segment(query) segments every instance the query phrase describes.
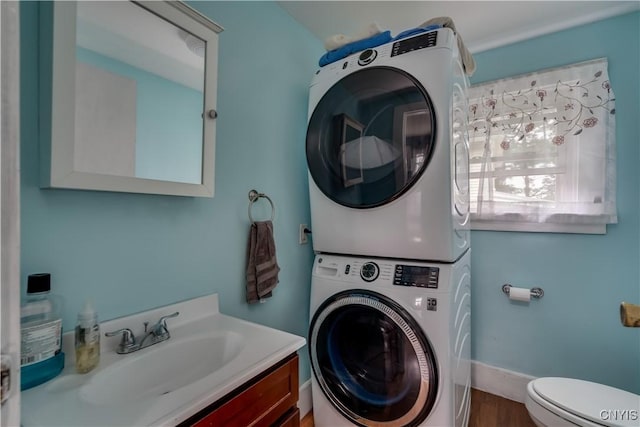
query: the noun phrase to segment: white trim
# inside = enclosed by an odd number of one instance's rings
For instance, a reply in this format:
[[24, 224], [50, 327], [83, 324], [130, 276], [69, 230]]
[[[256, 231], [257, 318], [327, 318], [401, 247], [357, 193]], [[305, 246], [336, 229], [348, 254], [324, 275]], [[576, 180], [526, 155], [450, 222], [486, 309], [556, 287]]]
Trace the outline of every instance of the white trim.
[[[194, 20], [198, 21], [201, 24], [217, 33], [221, 33], [224, 29], [224, 28], [203, 14], [182, 2], [168, 1], [165, 3], [170, 6], [174, 7]], [[148, 4], [148, 1], [134, 1], [134, 3], [139, 3], [143, 5]]]
[[476, 361], [471, 361], [471, 384], [473, 388], [512, 400], [517, 402], [524, 403], [527, 392], [526, 391], [527, 383], [536, 378], [535, 377], [521, 373], [499, 368]]
[[471, 230], [490, 231], [528, 232], [563, 233], [588, 234], [606, 234], [606, 224], [571, 224], [549, 223], [530, 223], [510, 221], [471, 221]]
[[301, 420], [311, 411], [313, 406], [312, 397], [311, 385], [312, 383], [311, 379], [309, 379], [299, 387], [299, 398], [297, 406], [298, 406]]
[[10, 387], [7, 399], [0, 410], [0, 426], [20, 426], [20, 325], [19, 320], [20, 288], [20, 110], [20, 8], [18, 2], [2, 2], [0, 4], [0, 43], [2, 54], [0, 69], [0, 131], [2, 144], [0, 146], [0, 250], [1, 254], [0, 269], [0, 299], [1, 303], [0, 316], [0, 348], [3, 358], [10, 356]]
[[506, 34], [502, 34], [498, 37], [493, 37], [475, 42], [466, 43], [468, 50], [473, 54], [519, 42], [552, 33], [583, 25], [639, 10], [640, 6], [637, 2], [630, 2], [627, 4], [622, 4], [571, 19], [566, 19], [561, 22], [552, 23], [548, 25], [538, 25], [534, 28], [529, 29], [522, 31], [522, 29]]

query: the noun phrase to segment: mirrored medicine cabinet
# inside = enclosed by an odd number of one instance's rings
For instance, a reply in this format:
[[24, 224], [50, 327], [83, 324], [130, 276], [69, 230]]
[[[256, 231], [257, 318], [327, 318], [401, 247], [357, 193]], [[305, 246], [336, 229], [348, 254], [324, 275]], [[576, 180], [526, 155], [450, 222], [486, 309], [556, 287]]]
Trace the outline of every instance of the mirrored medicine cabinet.
[[217, 38], [222, 28], [180, 1], [91, 1], [67, 2], [41, 2], [41, 37], [40, 41], [41, 133], [40, 137], [41, 187], [209, 197], [214, 195], [215, 137], [216, 121]]

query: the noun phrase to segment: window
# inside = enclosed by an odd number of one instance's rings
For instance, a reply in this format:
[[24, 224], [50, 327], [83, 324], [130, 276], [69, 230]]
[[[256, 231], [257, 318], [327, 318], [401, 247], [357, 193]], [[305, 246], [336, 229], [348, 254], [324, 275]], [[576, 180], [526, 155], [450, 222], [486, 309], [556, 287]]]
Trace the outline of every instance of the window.
[[556, 69], [509, 78], [472, 86], [469, 90], [470, 183], [472, 229], [600, 233], [606, 232], [606, 224], [617, 223], [615, 188], [615, 97], [608, 78], [606, 59], [598, 59]]

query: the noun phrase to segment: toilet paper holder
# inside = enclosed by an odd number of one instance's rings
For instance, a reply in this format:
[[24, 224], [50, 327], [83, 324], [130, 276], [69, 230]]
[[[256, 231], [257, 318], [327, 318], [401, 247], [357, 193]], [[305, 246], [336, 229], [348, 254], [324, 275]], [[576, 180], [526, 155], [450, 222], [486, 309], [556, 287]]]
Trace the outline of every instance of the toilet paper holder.
[[[534, 298], [538, 299], [543, 297], [544, 296], [544, 292], [542, 288], [538, 287], [535, 287], [530, 289], [530, 294], [532, 298]], [[502, 287], [502, 292], [509, 296], [512, 285], [508, 284], [504, 284]]]

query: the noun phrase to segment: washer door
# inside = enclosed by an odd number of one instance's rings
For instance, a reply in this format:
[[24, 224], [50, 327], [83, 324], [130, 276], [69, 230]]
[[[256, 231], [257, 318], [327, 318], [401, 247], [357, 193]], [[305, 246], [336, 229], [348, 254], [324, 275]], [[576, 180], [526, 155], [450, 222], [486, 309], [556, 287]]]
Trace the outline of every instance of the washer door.
[[342, 79], [329, 89], [316, 106], [310, 119], [307, 131], [306, 152], [309, 171], [318, 188], [335, 203], [354, 208], [370, 208], [386, 204], [398, 197], [410, 188], [427, 167], [433, 151], [436, 135], [434, 109], [427, 93], [417, 80], [407, 73], [398, 69], [386, 67], [371, 67], [351, 74]]
[[361, 426], [405, 426], [418, 424], [429, 415], [436, 398], [438, 384], [437, 365], [433, 350], [429, 342], [410, 315], [395, 302], [380, 294], [364, 290], [352, 290], [339, 293], [324, 302], [315, 314], [310, 327], [310, 359], [315, 378], [328, 399], [347, 419]]

